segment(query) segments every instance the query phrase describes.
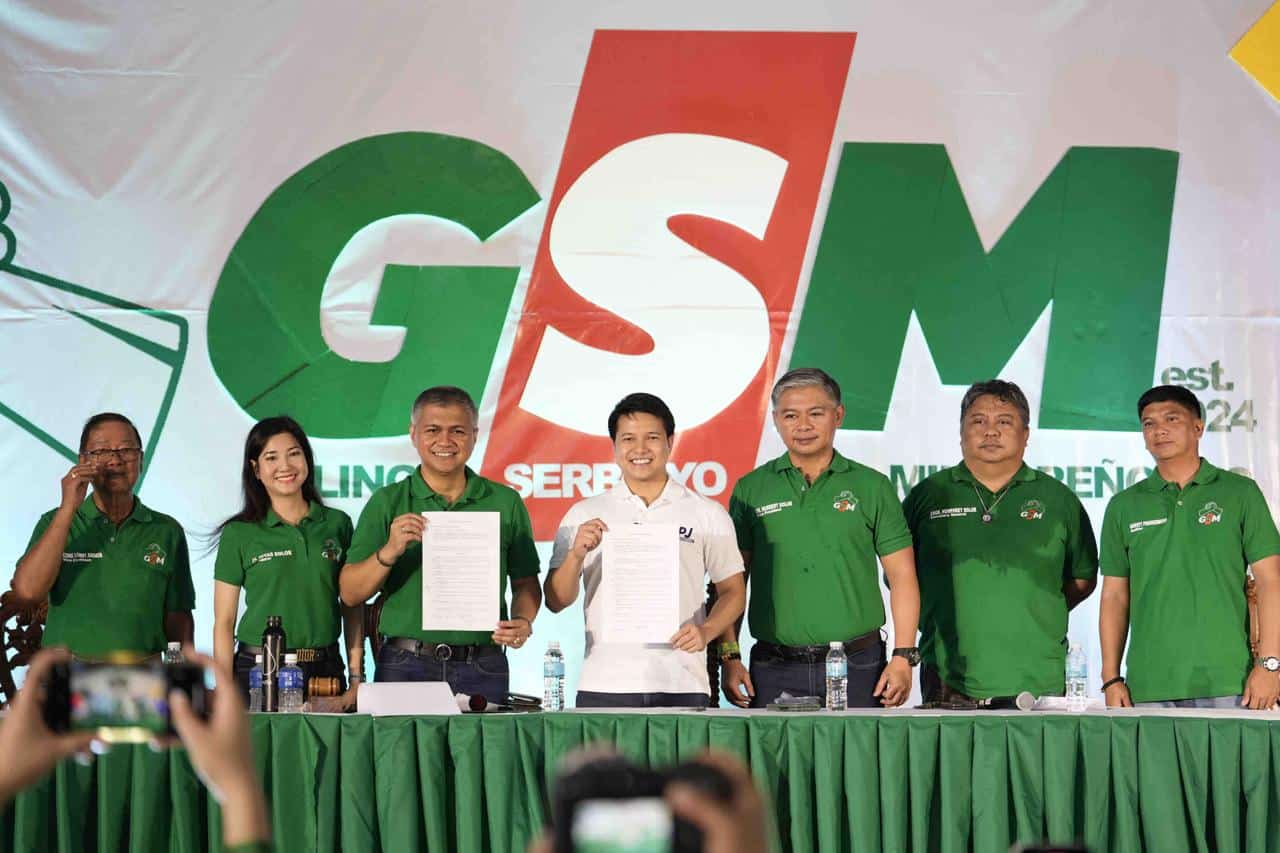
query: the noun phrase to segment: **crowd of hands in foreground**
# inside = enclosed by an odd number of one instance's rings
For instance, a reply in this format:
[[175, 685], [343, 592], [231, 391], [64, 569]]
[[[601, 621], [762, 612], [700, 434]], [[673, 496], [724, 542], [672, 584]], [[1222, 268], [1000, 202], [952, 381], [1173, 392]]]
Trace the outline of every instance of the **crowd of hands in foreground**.
[[[171, 720], [178, 739], [153, 743], [155, 748], [184, 747], [196, 772], [221, 807], [223, 846], [270, 845], [271, 820], [264, 792], [255, 770], [248, 712], [230, 670], [188, 646], [182, 650], [186, 660], [203, 666], [214, 672], [216, 688], [212, 691], [208, 720], [198, 717], [181, 691], [170, 693]], [[32, 658], [25, 682], [0, 724], [0, 812], [18, 793], [44, 779], [62, 760], [71, 759], [87, 764], [108, 748], [90, 732], [56, 733], [47, 726], [43, 714], [43, 695], [55, 664], [71, 660], [66, 649], [43, 649]], [[767, 848], [766, 810], [746, 768], [737, 758], [722, 752], [709, 752], [697, 759], [719, 770], [732, 784], [733, 797], [727, 805], [688, 785], [674, 783], [667, 788], [665, 796], [673, 814], [702, 829], [706, 853], [763, 853]], [[529, 853], [552, 853], [551, 835], [545, 834], [529, 844]]]

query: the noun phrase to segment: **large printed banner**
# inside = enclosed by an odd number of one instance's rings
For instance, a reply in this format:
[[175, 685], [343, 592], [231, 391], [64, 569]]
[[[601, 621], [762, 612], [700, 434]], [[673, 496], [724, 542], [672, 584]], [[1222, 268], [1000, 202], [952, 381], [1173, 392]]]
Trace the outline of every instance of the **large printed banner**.
[[[1268, 3], [1030, 3], [1005, 11], [877, 4], [841, 11], [801, 3], [651, 4], [602, 12], [591, 3], [466, 5], [367, 3], [355, 9], [304, 4], [91, 13], [70, 3], [0, 8], [0, 455], [11, 486], [0, 497], [0, 584], [6, 580], [40, 513], [55, 504], [84, 419], [95, 410], [123, 410], [138, 421], [147, 449], [141, 498], [186, 524], [197, 556], [208, 551], [207, 532], [237, 509], [241, 441], [255, 418], [289, 412], [315, 437], [323, 495], [355, 517], [374, 489], [412, 474], [416, 459], [406, 436], [411, 400], [429, 384], [460, 384], [482, 402], [482, 435], [472, 467], [519, 490], [545, 543], [571, 503], [617, 483], [605, 421], [618, 397], [642, 389], [666, 398], [678, 421], [671, 476], [724, 503], [737, 477], [783, 450], [769, 420], [769, 386], [787, 366], [821, 365], [843, 383], [848, 411], [839, 449], [887, 473], [901, 493], [958, 457], [958, 399], [969, 382], [999, 376], [1019, 382], [1033, 402], [1029, 461], [1069, 484], [1099, 523], [1107, 499], [1149, 472], [1133, 403], [1157, 381], [1190, 386], [1207, 404], [1205, 455], [1256, 477], [1273, 504], [1280, 496], [1280, 398], [1274, 366], [1280, 353], [1280, 104], [1249, 74], [1258, 38], [1228, 56]], [[571, 663], [582, 647], [578, 610], [539, 619], [539, 637], [564, 639]], [[211, 635], [212, 560], [197, 560], [198, 639]], [[534, 689], [539, 642], [515, 654], [515, 688]], [[1096, 603], [1073, 613], [1073, 635], [1096, 650]]]

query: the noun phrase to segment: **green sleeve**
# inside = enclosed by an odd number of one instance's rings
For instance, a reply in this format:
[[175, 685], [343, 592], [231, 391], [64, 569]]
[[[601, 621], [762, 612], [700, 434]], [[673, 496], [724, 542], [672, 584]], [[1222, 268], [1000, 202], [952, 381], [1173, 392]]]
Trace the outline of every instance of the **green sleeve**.
[[28, 553], [48, 528], [56, 511], [51, 509], [40, 517], [32, 533], [26, 548], [23, 552], [23, 557]]
[[386, 542], [392, 517], [389, 512], [388, 502], [384, 490], [375, 493], [365, 506], [355, 527], [348, 550], [348, 563], [357, 563], [370, 557]]
[[165, 612], [187, 612], [195, 609], [195, 596], [187, 543], [184, 532], [181, 527], [176, 525], [175, 561], [166, 592], [165, 605]]
[[918, 527], [918, 520], [917, 515], [921, 501], [924, 487], [923, 483], [919, 483], [908, 493], [902, 503], [903, 515], [912, 537], [913, 543], [917, 541]]
[[1114, 497], [1108, 504], [1104, 517], [1102, 529], [1101, 562], [1101, 571], [1104, 576], [1130, 577], [1130, 565], [1127, 546], [1122, 529], [1122, 522], [1117, 505], [1117, 501]]
[[507, 551], [507, 571], [510, 578], [536, 577], [539, 573], [539, 561], [534, 542], [529, 514], [523, 502], [517, 495], [513, 494], [512, 506], [509, 512], [512, 523], [512, 535]]
[[1251, 564], [1267, 557], [1280, 553], [1280, 536], [1266, 500], [1255, 481], [1249, 481], [1244, 504], [1244, 516], [1242, 520], [1242, 534], [1244, 550], [1247, 562]]
[[1072, 495], [1073, 511], [1068, 513], [1066, 525], [1067, 534], [1066, 551], [1063, 570], [1064, 580], [1069, 578], [1082, 579], [1095, 579], [1098, 572], [1098, 556], [1096, 540], [1089, 518], [1081, 502]]
[[735, 486], [730, 498], [729, 513], [734, 526], [739, 550], [745, 552], [751, 552], [753, 548], [753, 532], [752, 527], [755, 521], [753, 509], [742, 495], [741, 480]]
[[244, 587], [245, 576], [239, 530], [236, 522], [223, 527], [219, 540], [215, 558], [214, 579], [238, 587]]
[[897, 498], [897, 494], [888, 478], [880, 476], [877, 483], [876, 502], [874, 509], [874, 537], [876, 552], [881, 557], [912, 546], [912, 538], [906, 522], [902, 507]]

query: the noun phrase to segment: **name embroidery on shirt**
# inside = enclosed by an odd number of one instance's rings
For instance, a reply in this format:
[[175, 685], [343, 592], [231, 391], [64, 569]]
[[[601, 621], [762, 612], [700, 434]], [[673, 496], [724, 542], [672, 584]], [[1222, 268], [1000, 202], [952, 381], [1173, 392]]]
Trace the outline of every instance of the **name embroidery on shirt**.
[[1200, 511], [1197, 520], [1199, 524], [1206, 526], [1221, 522], [1223, 515], [1223, 509], [1213, 501], [1208, 501]]
[[1140, 531], [1145, 528], [1162, 525], [1168, 522], [1168, 518], [1162, 518], [1158, 519], [1154, 519], [1141, 521], [1130, 523], [1129, 528], [1129, 533], [1135, 533]]
[[755, 513], [757, 517], [763, 517], [783, 510], [792, 506], [794, 502], [789, 500], [764, 505], [755, 508]]
[[63, 552], [62, 557], [63, 562], [70, 563], [87, 563], [103, 557], [103, 552]]
[[290, 548], [284, 550], [270, 551], [262, 553], [250, 559], [250, 566], [279, 557], [293, 557], [293, 552]]
[[962, 517], [969, 514], [976, 513], [978, 510], [976, 506], [959, 506], [955, 507], [951, 507], [935, 509], [930, 511], [929, 516], [929, 520], [944, 519]]

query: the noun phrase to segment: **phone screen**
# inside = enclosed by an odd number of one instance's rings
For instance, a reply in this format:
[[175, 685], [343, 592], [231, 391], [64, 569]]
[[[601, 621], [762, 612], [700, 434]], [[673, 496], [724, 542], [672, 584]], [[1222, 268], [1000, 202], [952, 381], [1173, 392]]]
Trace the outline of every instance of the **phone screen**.
[[673, 832], [673, 817], [665, 801], [659, 797], [623, 799], [589, 799], [581, 801], [574, 810], [571, 832], [575, 853], [669, 853]]
[[71, 662], [69, 673], [69, 723], [72, 730], [97, 730], [101, 739], [113, 741], [144, 741], [169, 731], [168, 681], [164, 669], [158, 666], [79, 662]]

